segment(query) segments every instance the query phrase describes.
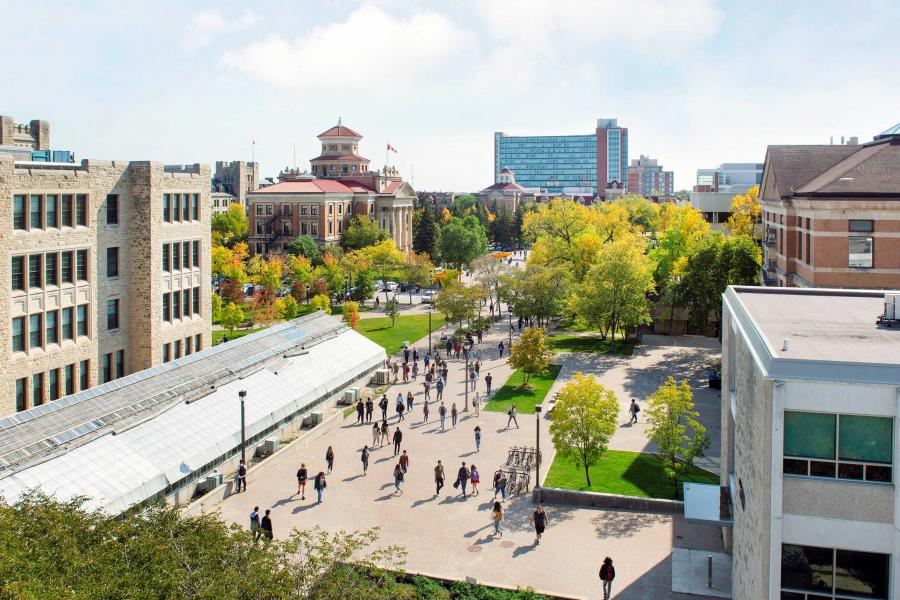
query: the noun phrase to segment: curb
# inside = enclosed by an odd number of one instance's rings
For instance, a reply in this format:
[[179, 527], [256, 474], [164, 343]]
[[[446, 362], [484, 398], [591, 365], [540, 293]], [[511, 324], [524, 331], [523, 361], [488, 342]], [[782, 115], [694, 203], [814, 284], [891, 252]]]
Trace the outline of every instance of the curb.
[[[403, 573], [410, 579], [415, 576], [423, 576], [443, 583], [468, 582], [487, 587], [492, 588], [513, 591], [528, 589], [528, 588], [517, 587], [480, 580], [473, 578], [461, 578], [449, 577], [425, 571], [418, 571], [404, 570]], [[531, 588], [535, 593], [546, 597], [552, 600], [588, 600], [587, 596], [573, 595], [561, 595], [557, 593], [533, 588]]]
[[651, 512], [673, 514], [684, 514], [684, 502], [682, 501], [630, 496], [544, 487], [545, 488], [535, 488], [532, 493], [532, 499], [533, 503], [556, 504], [565, 504], [607, 509], [631, 510], [642, 512]]

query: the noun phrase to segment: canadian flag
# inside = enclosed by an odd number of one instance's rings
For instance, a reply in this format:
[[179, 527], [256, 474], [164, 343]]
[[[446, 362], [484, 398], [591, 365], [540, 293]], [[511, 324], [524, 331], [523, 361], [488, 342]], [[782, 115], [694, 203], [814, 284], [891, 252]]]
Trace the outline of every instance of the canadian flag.
[[392, 146], [392, 145], [388, 143], [386, 149], [395, 153], [399, 152]]

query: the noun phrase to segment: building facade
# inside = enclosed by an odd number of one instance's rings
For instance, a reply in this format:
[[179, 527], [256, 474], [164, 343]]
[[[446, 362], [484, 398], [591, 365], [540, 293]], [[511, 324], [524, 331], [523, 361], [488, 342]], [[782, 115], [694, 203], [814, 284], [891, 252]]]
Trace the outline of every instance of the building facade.
[[630, 193], [637, 194], [648, 198], [653, 197], [674, 197], [674, 173], [670, 171], [664, 171], [662, 166], [658, 164], [658, 161], [642, 154], [639, 159], [633, 159], [628, 167], [627, 178], [627, 188]]
[[700, 514], [691, 488], [709, 487], [707, 521], [722, 523], [726, 550], [731, 553], [733, 598], [779, 598], [788, 600], [867, 599], [900, 598], [900, 500], [893, 465], [900, 462], [900, 390], [900, 329], [875, 326], [875, 319], [884, 309], [884, 293], [870, 291], [777, 289], [760, 287], [731, 287], [723, 295], [721, 487], [686, 484], [685, 517], [690, 519]]
[[701, 212], [713, 230], [722, 230], [724, 225], [731, 216], [731, 202], [735, 195], [744, 194], [752, 187], [760, 184], [764, 165], [760, 163], [723, 163], [715, 168], [697, 170], [696, 183], [689, 195], [690, 206]]
[[50, 149], [50, 125], [48, 121], [42, 120], [33, 120], [26, 124], [17, 124], [12, 117], [0, 115], [0, 146], [16, 147], [34, 151]]
[[884, 289], [900, 289], [900, 124], [875, 137], [874, 141], [861, 145], [769, 146], [760, 189], [764, 225], [763, 282], [773, 286]]
[[322, 153], [311, 161], [312, 173], [305, 173], [288, 168], [279, 175], [279, 182], [248, 194], [249, 242], [251, 255], [279, 252], [299, 235], [311, 236], [319, 245], [339, 243], [343, 231], [353, 216], [367, 217], [390, 234], [400, 250], [412, 249], [412, 221], [417, 195], [410, 185], [402, 179], [396, 169], [386, 165], [381, 171], [369, 171], [369, 160], [361, 156], [358, 149], [362, 136], [340, 123], [317, 136], [322, 145]]
[[514, 213], [522, 202], [535, 201], [535, 194], [533, 190], [529, 190], [518, 184], [514, 173], [509, 169], [502, 169], [497, 178], [497, 182], [477, 194], [478, 201], [481, 206], [491, 211], [504, 210]]
[[628, 128], [618, 126], [617, 119], [599, 118], [596, 125], [597, 165], [597, 183], [603, 185], [603, 190], [595, 192], [603, 195], [607, 186], [613, 182], [621, 182], [627, 194], [631, 192], [628, 186], [628, 167], [629, 163], [628, 144]]
[[247, 204], [247, 194], [259, 188], [259, 163], [255, 162], [235, 161], [216, 161], [212, 182], [213, 192], [217, 194], [227, 194], [237, 199], [226, 202], [226, 198], [220, 195], [216, 198], [218, 202], [213, 202], [213, 211], [225, 212], [230, 204], [236, 201], [246, 208]]
[[0, 339], [0, 362], [6, 366], [0, 378], [0, 415], [21, 411], [196, 351], [210, 345], [210, 173], [208, 165], [166, 166], [161, 163], [85, 160], [77, 164], [16, 161], [13, 156], [0, 155], [0, 197], [7, 207], [0, 217], [0, 268], [5, 285], [0, 288]]

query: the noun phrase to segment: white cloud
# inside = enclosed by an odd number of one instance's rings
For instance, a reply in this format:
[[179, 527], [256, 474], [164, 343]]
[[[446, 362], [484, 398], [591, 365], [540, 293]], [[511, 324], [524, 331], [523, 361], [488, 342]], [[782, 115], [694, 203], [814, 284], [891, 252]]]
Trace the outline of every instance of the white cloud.
[[[366, 5], [355, 10], [344, 21], [315, 27], [292, 41], [274, 33], [264, 40], [224, 53], [223, 63], [264, 81], [288, 87], [351, 87], [365, 95], [364, 86], [395, 89], [398, 84], [419, 84], [420, 80], [438, 80], [458, 71], [473, 46], [474, 35], [456, 27], [446, 16], [433, 12], [417, 12], [404, 19], [396, 18], [377, 7]], [[416, 93], [415, 89], [406, 88], [400, 93]]]
[[217, 37], [225, 33], [248, 29], [259, 21], [259, 17], [249, 9], [234, 19], [227, 19], [218, 10], [205, 10], [192, 14], [187, 34], [182, 39], [182, 49], [192, 52], [207, 46]]

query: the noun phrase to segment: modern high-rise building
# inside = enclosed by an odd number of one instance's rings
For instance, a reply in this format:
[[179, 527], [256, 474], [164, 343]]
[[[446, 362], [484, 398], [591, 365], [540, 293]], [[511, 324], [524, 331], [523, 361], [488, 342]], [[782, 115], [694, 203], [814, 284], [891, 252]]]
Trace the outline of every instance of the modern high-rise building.
[[513, 172], [519, 185], [546, 194], [597, 194], [601, 196], [609, 183], [615, 181], [627, 187], [628, 146], [628, 130], [617, 126], [617, 119], [600, 119], [594, 133], [583, 135], [511, 136], [501, 132], [494, 132], [494, 182], [500, 184], [500, 174], [505, 168]]
[[662, 166], [658, 164], [658, 161], [642, 154], [639, 159], [632, 159], [628, 169], [628, 183], [627, 188], [629, 192], [647, 197], [670, 197], [674, 195], [674, 173], [670, 171], [664, 171]]
[[210, 171], [207, 165], [168, 166], [158, 162], [83, 160], [79, 163], [40, 162], [0, 153], [0, 199], [9, 207], [0, 217], [0, 293], [0, 364], [5, 365], [0, 378], [0, 416], [24, 410], [196, 351], [210, 345]]

